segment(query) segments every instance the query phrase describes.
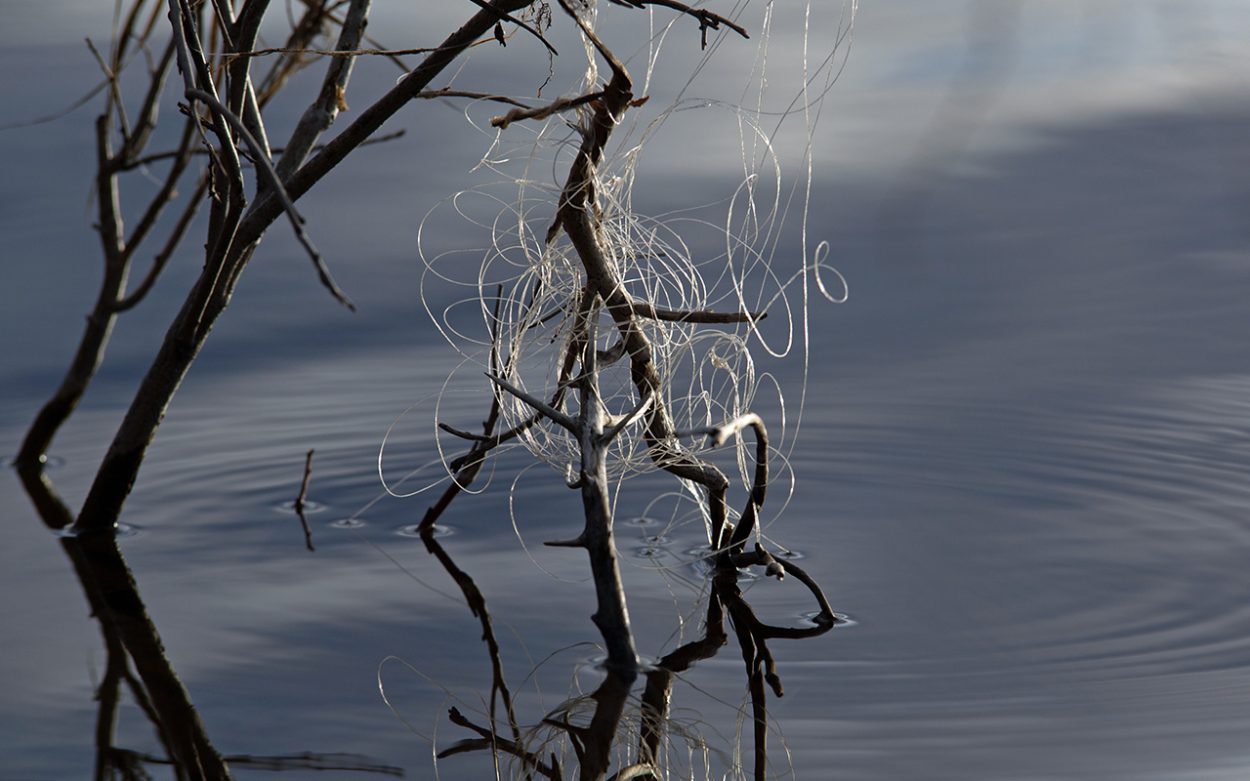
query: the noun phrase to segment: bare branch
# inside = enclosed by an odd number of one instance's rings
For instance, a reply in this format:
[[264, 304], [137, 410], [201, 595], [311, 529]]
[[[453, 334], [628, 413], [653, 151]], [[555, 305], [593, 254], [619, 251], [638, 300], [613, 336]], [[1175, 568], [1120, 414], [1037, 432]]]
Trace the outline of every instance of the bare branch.
[[[291, 135], [277, 166], [278, 179], [285, 180], [302, 164], [322, 133], [332, 125], [340, 111], [346, 108], [344, 95], [352, 71], [353, 57], [333, 59], [327, 70], [318, 96], [306, 110]], [[371, 0], [352, 0], [343, 23], [336, 48], [340, 50], [351, 50], [357, 48], [367, 21]]]
[[315, 551], [310, 528], [305, 515], [305, 505], [312, 471], [311, 467], [314, 450], [310, 449], [306, 454], [303, 477], [297, 496], [293, 503], [293, 507], [301, 523], [307, 550], [311, 552]]
[[558, 52], [537, 29], [501, 10], [496, 5], [483, 0], [470, 0], [476, 5], [485, 11], [494, 15], [498, 21], [507, 21], [525, 30], [538, 39], [553, 56], [558, 56]]
[[517, 104], [520, 108], [510, 111], [506, 114], [492, 118], [490, 122], [492, 126], [503, 129], [513, 122], [528, 119], [543, 119], [554, 114], [573, 109], [603, 97], [603, 91], [598, 91], [571, 98], [561, 98], [546, 105], [532, 108]]
[[640, 9], [650, 5], [657, 5], [669, 8], [694, 18], [699, 21], [701, 34], [701, 43], [703, 49], [707, 47], [707, 33], [708, 29], [719, 30], [721, 25], [728, 27], [744, 38], [749, 38], [747, 31], [739, 25], [725, 17], [702, 8], [695, 8], [675, 0], [609, 0], [609, 2], [621, 6]]
[[[178, 150], [170, 150], [144, 156], [123, 164], [119, 162], [119, 171], [125, 171], [170, 159], [178, 155]], [[400, 130], [370, 138], [362, 142], [359, 146], [364, 147], [396, 140], [405, 136], [407, 131], [401, 128]], [[207, 150], [201, 149], [192, 149], [191, 152], [192, 156], [209, 154]], [[272, 148], [270, 156], [280, 155], [285, 151], [283, 147]], [[324, 144], [320, 144], [312, 148], [312, 152], [320, 151]]]
[[488, 101], [503, 103], [524, 108], [525, 104], [508, 97], [489, 93], [455, 90], [447, 88], [428, 90], [419, 93], [414, 97], [425, 99], [435, 99], [447, 97], [457, 97]]
[[[175, 195], [176, 187], [192, 157], [194, 136], [193, 118], [189, 118], [184, 127], [182, 137], [174, 154], [173, 162], [160, 189], [150, 202], [124, 246], [124, 251], [127, 258], [131, 257], [134, 251], [143, 241], [154, 226], [160, 215]], [[129, 150], [124, 148], [121, 155], [130, 154]]]
[[293, 506], [297, 513], [302, 513], [304, 509], [311, 476], [311, 465], [313, 456], [315, 451], [310, 449], [306, 454], [303, 476], [302, 482]]
[[129, 310], [141, 302], [152, 288], [188, 229], [208, 189], [208, 176], [203, 176], [161, 249], [154, 258], [153, 263], [143, 281], [126, 297], [115, 302], [111, 308], [118, 313]]
[[460, 438], [476, 442], [487, 442], [493, 438], [485, 435], [480, 435], [465, 431], [455, 428], [444, 422], [438, 422], [437, 427], [444, 431]]
[[0, 131], [4, 131], [50, 123], [55, 121], [69, 114], [88, 103], [102, 91], [108, 88], [110, 83], [107, 78], [98, 83], [80, 97], [67, 105], [63, 108], [51, 113], [37, 116], [29, 119], [0, 123]]
[[160, 97], [165, 85], [166, 79], [174, 54], [174, 44], [171, 40], [167, 45], [155, 70], [152, 74], [138, 117], [137, 124], [127, 136], [119, 156], [124, 161], [128, 161], [140, 153], [147, 143], [156, 126], [160, 102]]
[[359, 56], [378, 56], [393, 57], [405, 55], [426, 54], [436, 51], [438, 47], [428, 47], [404, 49], [359, 48], [347, 49], [334, 49], [296, 48], [276, 47], [224, 53], [225, 58], [254, 58], [275, 55], [310, 55], [339, 58], [351, 58]]
[[734, 530], [728, 548], [729, 553], [737, 553], [754, 528], [759, 510], [765, 501], [768, 479], [768, 435], [762, 419], [756, 413], [747, 413], [719, 426], [698, 429], [690, 433], [704, 434], [710, 438], [714, 447], [722, 445], [729, 437], [737, 435], [745, 428], [749, 427], [753, 430], [756, 440], [756, 463], [752, 486], [746, 506], [742, 512], [740, 522]]
[[125, 112], [124, 103], [121, 97], [117, 74], [106, 62], [94, 43], [89, 37], [84, 40], [88, 48], [95, 59], [106, 79], [110, 93], [111, 103], [117, 114], [123, 139], [128, 140], [130, 136], [128, 119]]
[[487, 372], [486, 376], [494, 383], [557, 424], [573, 433], [577, 433], [580, 429], [579, 424], [567, 415], [559, 411], [541, 400], [514, 386], [497, 376]]
[[628, 426], [635, 422], [643, 414], [649, 410], [655, 399], [655, 394], [648, 394], [636, 405], [634, 409], [605, 431], [599, 438], [601, 442], [606, 443], [610, 442]]
[[350, 310], [355, 311], [355, 306], [335, 283], [324, 261], [303, 229], [304, 218], [297, 211], [263, 149], [237, 116], [233, 114], [213, 96], [201, 90], [189, 90], [187, 95], [206, 104], [214, 114], [229, 124], [252, 150], [257, 168], [282, 202], [297, 238], [314, 264], [322, 283], [336, 299]]
[[708, 310], [675, 310], [660, 308], [644, 302], [637, 301], [630, 298], [628, 305], [636, 316], [660, 321], [711, 324], [753, 323], [767, 317], [767, 312], [716, 312]]
[[[333, 139], [316, 155], [303, 164], [285, 183], [288, 193], [294, 198], [299, 198], [339, 163], [401, 108], [425, 90], [427, 85], [460, 53], [469, 47], [492, 27], [498, 16], [497, 11], [508, 12], [519, 10], [531, 4], [535, 0], [494, 0], [491, 11], [482, 10], [449, 37], [418, 66], [382, 97], [364, 111], [345, 129]], [[265, 230], [281, 214], [282, 204], [271, 195], [257, 200], [239, 227], [238, 240], [241, 247], [249, 246], [258, 240]]]

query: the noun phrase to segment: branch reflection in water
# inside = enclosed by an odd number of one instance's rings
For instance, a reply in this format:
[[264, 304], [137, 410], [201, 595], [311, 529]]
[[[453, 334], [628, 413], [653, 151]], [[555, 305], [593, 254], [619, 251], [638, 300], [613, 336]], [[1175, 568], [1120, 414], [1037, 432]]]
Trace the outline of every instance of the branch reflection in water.
[[[374, 763], [354, 754], [309, 752], [269, 756], [222, 754], [212, 742], [187, 690], [166, 655], [161, 638], [139, 592], [138, 585], [119, 548], [116, 528], [71, 533], [75, 517], [40, 467], [18, 469], [19, 476], [42, 521], [57, 536], [81, 584], [92, 614], [99, 622], [106, 653], [105, 671], [96, 689], [95, 756], [93, 779], [151, 779], [146, 766], [169, 766], [179, 781], [216, 781], [232, 778], [231, 769], [347, 771], [402, 777], [400, 768]], [[163, 757], [115, 746], [119, 710], [123, 697], [123, 685], [152, 726], [165, 753]]]
[[[735, 563], [709, 553], [715, 563], [706, 600], [702, 636], [680, 646], [643, 670], [646, 685], [631, 707], [632, 679], [605, 666], [602, 681], [592, 693], [564, 701], [527, 728], [519, 725], [511, 689], [505, 681], [503, 660], [486, 600], [470, 575], [459, 567], [437, 538], [433, 524], [423, 527], [420, 537], [428, 552], [437, 559], [462, 592], [468, 609], [479, 620], [492, 671], [484, 724], [477, 724], [453, 705], [447, 712], [450, 722], [475, 734], [436, 752], [437, 759], [488, 751], [497, 777], [565, 779], [654, 780], [669, 777], [668, 759], [681, 753], [667, 750], [666, 740], [702, 755], [719, 751], [690, 727], [670, 720], [675, 682], [695, 664], [715, 657], [728, 642], [725, 620], [727, 614], [745, 664], [746, 683], [751, 703], [753, 766], [749, 777], [744, 767], [730, 768], [731, 777], [765, 778], [769, 762], [767, 688], [780, 698], [784, 691], [768, 641], [775, 638], [809, 638], [827, 633], [839, 621], [818, 586], [793, 562], [774, 558], [761, 550], [737, 558]], [[787, 573], [806, 585], [820, 608], [810, 627], [793, 627], [770, 625], [757, 616], [738, 585], [740, 564], [762, 565], [781, 578]], [[731, 749], [725, 756], [738, 757], [741, 752]]]

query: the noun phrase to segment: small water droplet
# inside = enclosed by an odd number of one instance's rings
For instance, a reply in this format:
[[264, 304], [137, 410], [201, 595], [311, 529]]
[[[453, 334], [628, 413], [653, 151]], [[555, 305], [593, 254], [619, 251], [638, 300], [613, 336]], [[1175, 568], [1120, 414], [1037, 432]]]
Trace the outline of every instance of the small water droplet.
[[346, 518], [338, 519], [327, 524], [330, 528], [345, 529], [354, 529], [361, 528], [367, 525], [365, 520], [354, 518]]
[[[64, 458], [57, 456], [49, 456], [45, 455], [40, 457], [40, 462], [44, 470], [54, 470], [64, 466], [66, 462]], [[0, 463], [7, 468], [17, 468], [17, 461], [15, 457], [10, 456], [3, 459]]]

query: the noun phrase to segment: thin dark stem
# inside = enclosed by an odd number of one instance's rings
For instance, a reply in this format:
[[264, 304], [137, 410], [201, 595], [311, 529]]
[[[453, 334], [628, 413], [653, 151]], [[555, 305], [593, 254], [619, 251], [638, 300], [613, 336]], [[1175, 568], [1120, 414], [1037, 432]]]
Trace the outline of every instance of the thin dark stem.
[[96, 144], [97, 170], [95, 182], [101, 246], [104, 257], [104, 274], [94, 307], [89, 315], [77, 350], [68, 370], [56, 392], [40, 409], [25, 436], [15, 459], [17, 466], [28, 469], [41, 467], [52, 441], [62, 425], [74, 411], [100, 366], [116, 317], [114, 304], [124, 291], [129, 268], [122, 241], [122, 224], [115, 161], [111, 147], [112, 111], [107, 111], [96, 120]]
[[165, 243], [155, 257], [144, 279], [127, 297], [117, 301], [113, 307], [114, 312], [120, 313], [131, 309], [143, 300], [152, 288], [180, 243], [196, 214], [204, 198], [209, 186], [209, 177], [203, 174], [201, 179], [179, 218], [168, 235]]
[[194, 134], [193, 120], [189, 118], [184, 125], [183, 135], [173, 155], [173, 162], [160, 189], [150, 202], [148, 207], [140, 218], [125, 245], [124, 251], [129, 259], [133, 252], [144, 240], [155, 225], [161, 213], [175, 195], [176, 188], [192, 157]]
[[431, 526], [421, 530], [421, 538], [428, 552], [435, 556], [460, 589], [471, 612], [478, 620], [482, 630], [482, 639], [487, 645], [492, 671], [491, 697], [489, 702], [490, 714], [490, 736], [497, 737], [495, 708], [497, 698], [502, 704], [514, 741], [519, 745], [521, 734], [514, 710], [512, 695], [504, 675], [500, 647], [494, 632], [492, 619], [484, 597], [474, 581], [466, 572], [459, 568], [435, 538]]
[[656, 397], [647, 416], [646, 436], [649, 455], [657, 465], [676, 476], [702, 485], [708, 492], [708, 514], [714, 541], [720, 539], [726, 520], [725, 496], [729, 480], [714, 466], [678, 449], [674, 444], [674, 428], [667, 410], [660, 400], [663, 381], [654, 365], [651, 341], [635, 323], [635, 304], [624, 292], [622, 282], [600, 244], [599, 213], [595, 198], [595, 172], [612, 132], [633, 100], [631, 79], [624, 67], [593, 31], [564, 0], [560, 0], [565, 11], [577, 21], [584, 34], [610, 66], [613, 74], [600, 99], [593, 104], [595, 110], [561, 195], [556, 219], [547, 235], [547, 243], [553, 242], [561, 229], [567, 234], [577, 253], [587, 276], [587, 288], [602, 299], [617, 326], [626, 354], [630, 356], [631, 376], [640, 398]]
[[307, 548], [310, 552], [315, 550], [312, 540], [310, 528], [305, 515], [306, 500], [312, 472], [312, 461], [315, 450], [311, 449], [306, 453], [303, 476], [298, 493], [293, 503], [293, 507], [301, 522]]
[[[339, 57], [332, 60], [326, 71], [318, 96], [307, 108], [292, 133], [276, 169], [278, 180], [285, 180], [304, 162], [308, 153], [316, 144], [321, 134], [333, 124], [340, 110], [345, 107], [344, 95], [351, 75], [354, 57]], [[352, 51], [358, 46], [366, 24], [371, 4], [370, 0], [352, 0], [343, 22], [336, 48], [340, 51]]]
[[745, 38], [749, 38], [746, 29], [725, 17], [702, 8], [696, 8], [676, 0], [608, 0], [614, 4], [634, 8], [643, 8], [649, 5], [656, 5], [669, 8], [696, 19], [700, 25], [702, 47], [707, 48], [707, 30], [718, 30], [722, 24]]
[[303, 227], [305, 221], [288, 195], [264, 148], [247, 129], [242, 121], [210, 93], [197, 89], [187, 91], [187, 96], [203, 103], [210, 108], [213, 114], [231, 126], [252, 150], [257, 169], [262, 175], [264, 180], [281, 201], [297, 238], [315, 267], [322, 285], [341, 303], [354, 312], [356, 307], [334, 281], [324, 260], [311, 241]]

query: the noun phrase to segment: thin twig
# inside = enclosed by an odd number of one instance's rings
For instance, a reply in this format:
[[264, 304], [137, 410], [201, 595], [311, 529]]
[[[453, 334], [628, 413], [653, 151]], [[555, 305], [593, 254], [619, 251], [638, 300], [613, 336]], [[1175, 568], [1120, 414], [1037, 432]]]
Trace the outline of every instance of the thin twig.
[[[331, 61], [327, 68], [318, 95], [306, 109], [291, 134], [283, 154], [276, 167], [277, 177], [284, 181], [301, 165], [322, 134], [333, 124], [340, 111], [346, 108], [344, 96], [351, 74], [354, 62], [353, 58], [340, 58]], [[335, 47], [341, 50], [352, 50], [358, 45], [367, 21], [371, 0], [352, 0]]]
[[487, 373], [487, 377], [498, 386], [524, 402], [535, 410], [567, 430], [575, 433], [580, 430], [580, 425], [571, 418], [534, 396], [514, 386], [497, 376]]
[[557, 113], [573, 109], [592, 102], [603, 97], [603, 91], [597, 91], [572, 98], [561, 98], [546, 105], [538, 107], [529, 107], [518, 104], [519, 108], [513, 110], [504, 115], [495, 117], [490, 120], [492, 126], [502, 129], [506, 129], [508, 125], [514, 122], [527, 119], [543, 119]]
[[767, 318], [767, 311], [752, 312], [716, 312], [708, 310], [674, 310], [657, 307], [647, 303], [634, 300], [630, 298], [628, 305], [636, 316], [660, 321], [708, 324], [728, 324], [748, 322], [752, 323]]
[[[172, 164], [166, 174], [164, 182], [138, 221], [130, 236], [124, 243], [124, 253], [128, 260], [154, 227], [163, 210], [175, 197], [177, 185], [192, 158], [194, 137], [193, 118], [189, 118], [184, 126], [183, 133]], [[123, 161], [130, 152], [124, 147], [121, 153]]]
[[[119, 164], [118, 171], [125, 171], [170, 159], [179, 155], [176, 149], [143, 156], [125, 164]], [[392, 141], [404, 137], [407, 132], [404, 128], [396, 131], [370, 138], [362, 142], [359, 146], [363, 147]], [[285, 147], [276, 147], [271, 150], [271, 156], [281, 155], [285, 151]], [[209, 154], [208, 150], [200, 149], [193, 149], [190, 154], [199, 156]], [[318, 152], [325, 144], [317, 144], [310, 152]]]
[[718, 30], [722, 24], [734, 31], [744, 38], [749, 38], [747, 31], [742, 27], [725, 17], [707, 10], [693, 7], [675, 0], [609, 0], [611, 3], [625, 7], [641, 9], [648, 5], [657, 5], [676, 10], [685, 15], [691, 16], [699, 21], [701, 34], [701, 46], [706, 50], [707, 42], [707, 30]]
[[648, 452], [653, 462], [670, 473], [703, 486], [708, 492], [708, 512], [712, 542], [719, 543], [726, 523], [727, 513], [725, 502], [729, 481], [716, 466], [677, 449], [672, 442], [673, 427], [670, 416], [659, 396], [664, 383], [654, 362], [651, 342], [636, 322], [639, 312], [624, 291], [621, 280], [600, 242], [599, 213], [595, 198], [595, 175], [610, 136], [633, 101], [632, 82], [625, 67], [584, 20], [576, 13], [567, 0], [559, 0], [561, 6], [576, 22], [583, 33], [611, 68], [612, 76], [604, 90], [602, 99], [593, 103], [595, 111], [583, 132], [583, 140], [560, 197], [556, 217], [545, 238], [548, 245], [555, 240], [560, 230], [565, 231], [577, 253], [586, 274], [586, 289], [602, 298], [618, 329], [625, 353], [630, 357], [632, 377], [640, 398], [650, 395], [657, 396], [647, 415], [646, 439]]
[[306, 455], [303, 477], [300, 489], [294, 503], [294, 509], [301, 523], [305, 539], [306, 548], [311, 552], [315, 551], [310, 528], [305, 515], [305, 504], [311, 476], [311, 467], [314, 450], [310, 449]]
[[405, 49], [358, 48], [347, 50], [334, 49], [296, 48], [273, 47], [239, 52], [224, 52], [219, 54], [227, 59], [238, 58], [253, 58], [274, 55], [310, 55], [341, 58], [364, 56], [379, 56], [392, 57], [406, 55], [426, 54], [436, 51], [436, 47], [429, 47]]
[[485, 11], [494, 15], [500, 21], [508, 21], [527, 31], [541, 42], [551, 55], [558, 56], [558, 51], [547, 40], [540, 31], [506, 12], [500, 10], [486, 0], [470, 0], [476, 5]]
[[187, 96], [205, 103], [214, 114], [230, 124], [253, 152], [258, 171], [268, 183], [282, 203], [297, 238], [316, 268], [321, 282], [338, 301], [354, 312], [356, 308], [334, 281], [324, 261], [303, 229], [304, 219], [296, 209], [264, 151], [239, 118], [233, 114], [213, 96], [201, 90], [196, 89], [187, 91]]
[[5, 131], [20, 128], [35, 126], [55, 121], [71, 113], [89, 102], [102, 91], [108, 88], [110, 84], [110, 80], [106, 78], [98, 83], [79, 98], [71, 102], [63, 108], [56, 111], [29, 119], [0, 123], [0, 131]]
[[476, 442], [486, 442], [491, 440], [490, 436], [476, 434], [456, 428], [444, 422], [438, 422], [437, 427], [444, 431], [460, 438]]
[[526, 108], [526, 105], [512, 98], [495, 94], [469, 91], [455, 90], [448, 88], [442, 88], [434, 90], [427, 90], [419, 93], [414, 97], [425, 99], [435, 99], [449, 97], [457, 97], [496, 102]]
[[200, 181], [179, 218], [167, 237], [165, 243], [154, 258], [153, 263], [144, 279], [129, 295], [113, 304], [113, 311], [120, 313], [126, 311], [140, 303], [152, 288], [180, 243], [191, 223], [208, 189], [209, 177], [203, 174]]
[[302, 483], [294, 502], [294, 508], [297, 513], [302, 513], [305, 508], [305, 504], [311, 476], [311, 467], [313, 456], [315, 451], [311, 448], [306, 454]]
[[648, 394], [627, 414], [603, 432], [599, 439], [603, 442], [610, 442], [628, 426], [633, 423], [650, 408], [655, 399], [655, 394]]
[[128, 119], [125, 112], [124, 103], [121, 97], [117, 74], [111, 69], [91, 39], [85, 38], [86, 45], [97, 62], [107, 81], [109, 86], [111, 101], [117, 112], [122, 138], [127, 141], [130, 136]]

